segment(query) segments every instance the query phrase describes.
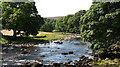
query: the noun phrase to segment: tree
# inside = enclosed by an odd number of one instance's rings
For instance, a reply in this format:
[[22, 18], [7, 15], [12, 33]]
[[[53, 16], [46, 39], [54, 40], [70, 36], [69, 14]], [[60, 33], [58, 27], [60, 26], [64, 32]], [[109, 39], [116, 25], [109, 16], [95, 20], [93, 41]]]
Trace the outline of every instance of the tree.
[[52, 32], [54, 28], [52, 24], [47, 22], [43, 25], [42, 24], [41, 31], [49, 32]]
[[58, 18], [55, 25], [55, 29], [59, 31], [64, 32], [64, 28], [65, 30], [63, 22], [63, 18], [59, 18], [59, 20]]
[[44, 18], [45, 23], [42, 25], [40, 30], [43, 31], [47, 32], [51, 32], [55, 29], [56, 19], [49, 18], [51, 19], [47, 18]]
[[2, 5], [2, 16], [3, 28], [11, 30], [12, 29], [14, 33], [13, 36], [16, 37], [16, 35], [20, 33], [20, 31], [25, 31], [23, 32], [27, 35], [32, 34], [32, 35], [36, 35], [38, 30], [39, 30], [40, 26], [44, 23], [43, 18], [39, 15], [38, 14], [35, 4], [35, 2], [4, 2], [0, 5]]
[[80, 20], [81, 17], [85, 15], [84, 14], [87, 12], [85, 10], [81, 10], [77, 12], [76, 12], [74, 16], [69, 18], [67, 22], [68, 26], [67, 24], [67, 30], [68, 28], [69, 32], [74, 33], [80, 33], [80, 29], [79, 28], [81, 23]]
[[111, 3], [107, 2], [102, 3], [101, 1], [101, 3], [97, 3], [93, 4], [89, 10], [87, 12], [81, 19], [82, 24], [80, 30], [81, 28], [80, 32], [82, 40], [91, 42], [93, 43], [91, 47], [93, 49], [97, 49], [109, 47], [110, 45], [114, 44], [118, 41], [120, 41], [119, 38], [120, 40], [120, 35], [119, 37], [120, 31], [120, 20], [119, 22], [120, 16], [120, 2]]
[[80, 20], [81, 17], [85, 15], [84, 14], [87, 12], [85, 10], [81, 10], [77, 12], [73, 15], [68, 15], [64, 17], [63, 18], [58, 20], [56, 24], [56, 29], [63, 32], [77, 33], [80, 33], [80, 29], [79, 28], [81, 23]]
[[68, 15], [62, 18], [59, 18], [56, 22], [55, 28], [57, 29], [55, 30], [58, 30], [62, 32], [69, 32], [68, 27], [68, 22], [69, 18], [75, 16], [73, 15]]

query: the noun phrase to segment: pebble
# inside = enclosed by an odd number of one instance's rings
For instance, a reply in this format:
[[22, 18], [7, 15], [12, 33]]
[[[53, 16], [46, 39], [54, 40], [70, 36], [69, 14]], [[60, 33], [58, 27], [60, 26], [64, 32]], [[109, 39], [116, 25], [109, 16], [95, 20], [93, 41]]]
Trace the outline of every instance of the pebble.
[[30, 52], [27, 51], [25, 51], [20, 54], [28, 54]]

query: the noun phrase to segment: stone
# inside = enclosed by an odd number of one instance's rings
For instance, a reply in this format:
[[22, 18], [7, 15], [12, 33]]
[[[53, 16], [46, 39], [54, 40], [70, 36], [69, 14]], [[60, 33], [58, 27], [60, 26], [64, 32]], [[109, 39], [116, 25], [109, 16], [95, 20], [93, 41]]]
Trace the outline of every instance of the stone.
[[70, 50], [69, 54], [73, 54], [75, 52], [71, 51]]
[[53, 43], [59, 44], [63, 44], [63, 42], [58, 41], [56, 42]]
[[24, 67], [42, 67], [43, 66], [42, 62], [30, 62], [32, 63], [28, 63], [24, 64]]
[[26, 51], [24, 51], [20, 54], [28, 54], [30, 52]]
[[45, 55], [41, 55], [40, 57], [47, 57]]
[[53, 63], [53, 66], [58, 67], [62, 66], [61, 65], [60, 63]]
[[68, 55], [70, 53], [67, 52], [65, 52], [60, 54], [64, 55]]

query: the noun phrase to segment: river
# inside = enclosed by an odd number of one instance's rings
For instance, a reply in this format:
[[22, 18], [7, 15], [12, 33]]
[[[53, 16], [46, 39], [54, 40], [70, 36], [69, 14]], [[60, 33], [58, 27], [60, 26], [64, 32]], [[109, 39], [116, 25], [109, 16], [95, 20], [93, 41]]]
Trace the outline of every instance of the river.
[[[35, 62], [42, 61], [44, 65], [50, 65], [54, 63], [66, 63], [71, 61], [70, 65], [71, 64], [74, 64], [78, 59], [79, 61], [79, 57], [84, 56], [91, 58], [94, 58], [88, 54], [92, 53], [92, 50], [88, 49], [86, 44], [90, 44], [88, 42], [84, 42], [79, 40], [74, 37], [72, 37], [68, 40], [61, 40], [60, 42], [62, 43], [58, 44], [60, 43], [55, 43], [59, 40], [50, 41], [49, 43], [40, 44], [36, 44], [37, 47], [28, 47], [30, 48], [22, 47], [3, 47], [3, 49], [4, 49], [2, 54], [3, 58], [3, 65], [22, 65], [28, 62]], [[78, 35], [77, 37], [79, 37]]]

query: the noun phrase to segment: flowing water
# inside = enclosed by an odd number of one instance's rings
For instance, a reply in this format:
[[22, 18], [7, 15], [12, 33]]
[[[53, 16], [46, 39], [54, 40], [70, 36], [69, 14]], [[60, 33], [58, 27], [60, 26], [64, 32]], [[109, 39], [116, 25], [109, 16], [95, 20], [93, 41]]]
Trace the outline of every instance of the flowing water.
[[71, 61], [72, 61], [71, 64], [75, 63], [78, 59], [79, 61], [79, 57], [84, 56], [86, 56], [90, 58], [94, 58], [88, 54], [93, 52], [91, 51], [93, 50], [91, 50], [86, 47], [88, 46], [84, 44], [88, 43], [87, 44], [89, 43], [78, 40], [74, 38], [72, 38], [69, 40], [64, 41], [66, 40], [59, 41], [63, 43], [59, 44], [60, 43], [54, 43], [57, 41], [50, 41], [49, 43], [43, 44], [37, 44], [37, 47], [31, 47], [27, 48], [23, 47], [3, 47], [4, 50], [3, 53], [1, 53], [3, 56], [3, 65], [20, 65], [24, 64], [28, 62], [35, 62], [42, 61], [44, 65], [49, 65], [55, 63], [65, 63]]

